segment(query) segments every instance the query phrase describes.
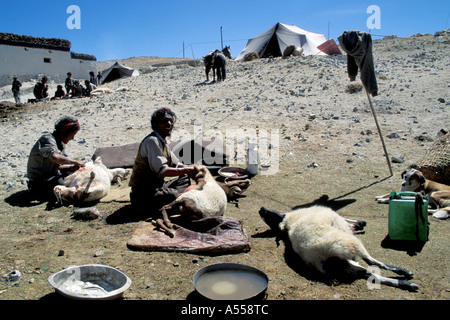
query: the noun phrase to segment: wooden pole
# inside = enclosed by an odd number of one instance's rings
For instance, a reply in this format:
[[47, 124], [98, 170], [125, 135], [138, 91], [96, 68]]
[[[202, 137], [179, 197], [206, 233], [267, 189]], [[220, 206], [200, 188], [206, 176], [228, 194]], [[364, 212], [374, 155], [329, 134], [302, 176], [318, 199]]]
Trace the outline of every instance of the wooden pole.
[[369, 101], [369, 104], [371, 108], [372, 114], [374, 118], [377, 128], [382, 144], [384, 151], [385, 155], [388, 165], [391, 177], [393, 176], [393, 172], [391, 164], [387, 150], [382, 133], [378, 121], [373, 105], [372, 101], [369, 94], [366, 89], [366, 93]]
[[222, 30], [222, 26], [220, 27], [221, 41], [221, 51], [223, 51], [223, 41]]

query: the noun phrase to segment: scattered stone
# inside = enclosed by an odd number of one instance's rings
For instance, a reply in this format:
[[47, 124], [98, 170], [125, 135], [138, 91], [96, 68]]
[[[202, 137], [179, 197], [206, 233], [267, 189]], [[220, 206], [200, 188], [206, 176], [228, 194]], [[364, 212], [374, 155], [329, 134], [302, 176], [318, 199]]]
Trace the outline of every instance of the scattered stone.
[[397, 134], [399, 133], [393, 132], [388, 135], [387, 136], [388, 138], [393, 139], [399, 138], [401, 137]]
[[391, 160], [394, 163], [403, 163], [405, 161], [405, 157], [402, 155], [401, 155], [397, 157], [393, 156]]
[[82, 220], [92, 220], [97, 219], [100, 215], [98, 209], [97, 209], [94, 207], [89, 207], [87, 208], [75, 208], [73, 211], [72, 215], [71, 215], [73, 219]]
[[99, 250], [101, 251], [97, 251], [94, 253], [94, 257], [100, 257], [104, 255], [104, 251], [103, 251]]

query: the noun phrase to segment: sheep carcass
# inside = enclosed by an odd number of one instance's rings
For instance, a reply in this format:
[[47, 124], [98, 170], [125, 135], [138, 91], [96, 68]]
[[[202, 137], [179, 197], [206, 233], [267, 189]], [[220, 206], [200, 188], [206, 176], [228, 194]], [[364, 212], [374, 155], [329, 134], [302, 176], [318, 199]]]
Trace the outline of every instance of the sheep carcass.
[[358, 256], [363, 259], [367, 264], [391, 271], [408, 278], [412, 277], [413, 273], [405, 269], [387, 265], [371, 257], [359, 239], [355, 237], [352, 229], [347, 221], [331, 209], [323, 206], [313, 206], [313, 207], [298, 209], [284, 214], [263, 208], [261, 208], [259, 213], [263, 220], [273, 229], [287, 232], [290, 241], [293, 249], [302, 259], [305, 263], [315, 268], [324, 275], [328, 276], [324, 268], [324, 263], [331, 258], [337, 258], [345, 260], [349, 263], [350, 269], [359, 274], [364, 274], [365, 278], [373, 280], [378, 284], [383, 284], [413, 291], [418, 289], [417, 285], [405, 280], [400, 280], [383, 277], [370, 271], [359, 264], [354, 260]]
[[171, 230], [172, 225], [168, 217], [168, 213], [167, 212], [173, 208], [178, 210], [185, 216], [189, 216], [194, 219], [198, 219], [216, 216], [223, 216], [225, 212], [227, 204], [227, 196], [224, 190], [215, 180], [209, 171], [205, 166], [193, 165], [197, 173], [194, 179], [196, 181], [196, 185], [180, 195], [171, 203], [162, 207], [161, 211], [163, 218], [162, 222], [160, 218], [156, 221], [157, 225], [164, 229], [170, 236], [174, 236]]
[[117, 182], [126, 177], [129, 172], [129, 170], [121, 168], [109, 169], [103, 164], [101, 158], [99, 157], [93, 161], [87, 162], [84, 167], [79, 169], [64, 179], [63, 184], [54, 187], [54, 192], [57, 199], [76, 202], [91, 202], [99, 200], [108, 194], [112, 182]]

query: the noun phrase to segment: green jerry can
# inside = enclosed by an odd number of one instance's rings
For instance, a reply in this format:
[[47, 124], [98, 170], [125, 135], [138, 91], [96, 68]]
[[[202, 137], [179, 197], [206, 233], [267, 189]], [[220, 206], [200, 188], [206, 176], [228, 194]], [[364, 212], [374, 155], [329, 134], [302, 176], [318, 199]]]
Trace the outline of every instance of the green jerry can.
[[392, 240], [402, 240], [427, 241], [429, 232], [428, 223], [428, 202], [425, 196], [414, 192], [398, 192], [394, 191], [390, 194], [389, 207], [389, 221], [388, 219], [389, 237]]

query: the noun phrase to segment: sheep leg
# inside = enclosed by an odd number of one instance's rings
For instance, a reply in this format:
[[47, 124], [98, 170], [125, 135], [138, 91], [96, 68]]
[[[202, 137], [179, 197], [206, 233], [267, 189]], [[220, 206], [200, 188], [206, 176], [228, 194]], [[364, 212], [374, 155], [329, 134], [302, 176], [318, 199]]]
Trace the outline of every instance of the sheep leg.
[[244, 180], [239, 180], [231, 181], [227, 182], [220, 186], [224, 186], [228, 188], [230, 188], [234, 186], [237, 186], [242, 189], [247, 189], [250, 184], [250, 180], [248, 179]]
[[375, 197], [375, 199], [378, 203], [382, 204], [386, 204], [389, 203], [390, 195], [390, 194], [387, 194], [383, 195]]
[[77, 194], [78, 200], [83, 201], [88, 195], [88, 191], [91, 184], [95, 177], [95, 172], [93, 171], [90, 172], [90, 177], [86, 186], [82, 192], [80, 193], [82, 194]]
[[399, 275], [405, 276], [409, 278], [413, 278], [413, 272], [410, 271], [403, 268], [388, 265], [375, 259], [369, 255], [369, 254], [362, 244], [359, 245], [358, 252], [359, 256], [369, 265], [373, 266], [377, 266], [383, 269], [391, 271]]
[[167, 235], [172, 238], [174, 237], [174, 234], [172, 230], [167, 227], [162, 219], [157, 219], [156, 222], [156, 226], [157, 226], [164, 230]]
[[188, 198], [184, 198], [182, 202], [181, 200], [181, 207], [184, 212], [192, 216], [193, 218], [200, 219], [204, 216], [202, 211], [198, 209], [197, 205], [196, 205], [195, 201], [192, 200]]
[[[160, 211], [161, 211], [163, 218], [162, 220], [167, 228], [172, 228], [172, 225], [168, 217], [167, 210], [168, 210], [172, 207], [170, 203], [169, 205], [163, 206]], [[160, 220], [162, 219], [157, 219]]]
[[384, 277], [376, 273], [374, 273], [363, 267], [356, 262], [357, 261], [349, 260], [348, 261], [353, 270], [358, 273], [364, 275], [362, 276], [368, 280], [366, 281], [374, 281], [371, 283], [377, 284], [381, 284], [399, 288], [404, 289], [411, 291], [417, 291], [419, 287], [418, 285], [405, 280], [400, 280]]
[[354, 231], [358, 231], [363, 230], [367, 223], [366, 221], [356, 220], [348, 219], [344, 218], [344, 220], [350, 224], [353, 230]]

